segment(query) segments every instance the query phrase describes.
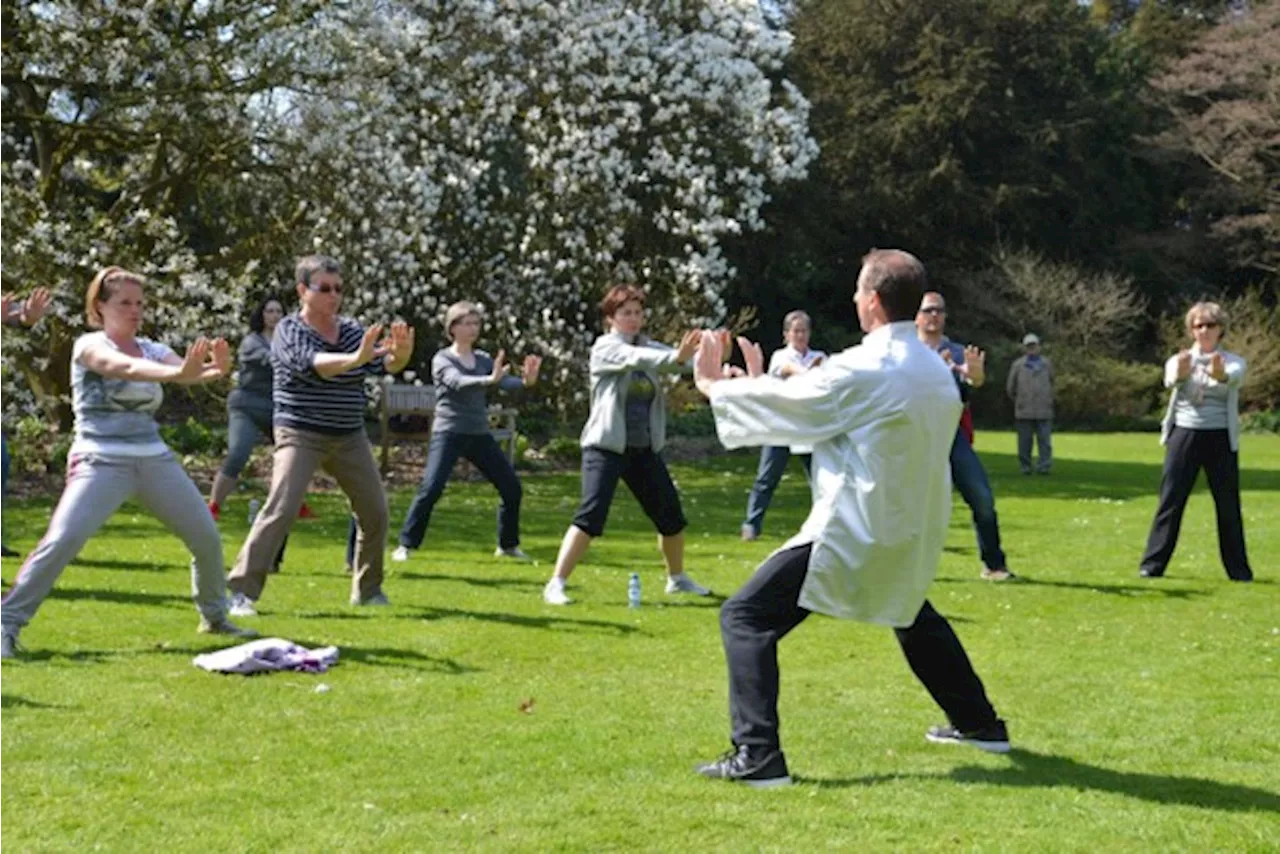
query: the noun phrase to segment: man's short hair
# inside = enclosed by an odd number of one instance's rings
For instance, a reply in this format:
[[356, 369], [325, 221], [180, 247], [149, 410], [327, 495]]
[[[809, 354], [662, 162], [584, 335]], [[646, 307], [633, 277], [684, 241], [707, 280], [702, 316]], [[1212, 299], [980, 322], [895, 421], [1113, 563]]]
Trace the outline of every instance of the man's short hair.
[[924, 265], [913, 255], [902, 250], [890, 249], [872, 249], [863, 258], [861, 276], [865, 276], [868, 289], [876, 292], [890, 322], [912, 320], [919, 310], [924, 294], [928, 289], [928, 281]]
[[338, 261], [329, 256], [321, 255], [310, 255], [298, 259], [295, 271], [295, 282], [309, 286], [313, 275], [320, 272], [342, 275], [342, 268]]

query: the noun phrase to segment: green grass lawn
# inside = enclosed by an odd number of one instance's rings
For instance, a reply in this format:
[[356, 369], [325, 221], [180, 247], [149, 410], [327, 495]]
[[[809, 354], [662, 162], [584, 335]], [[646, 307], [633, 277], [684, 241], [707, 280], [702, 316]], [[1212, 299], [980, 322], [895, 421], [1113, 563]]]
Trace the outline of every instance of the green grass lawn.
[[[1136, 568], [1154, 506], [1163, 450], [1152, 435], [1058, 435], [1053, 476], [1020, 476], [1010, 434], [981, 433], [978, 446], [993, 481], [1009, 563], [1021, 583], [983, 583], [966, 509], [959, 500], [932, 600], [952, 620], [1009, 727], [1017, 749], [1006, 757], [924, 742], [923, 731], [941, 718], [883, 628], [813, 617], [782, 644], [784, 746], [798, 786], [763, 792], [695, 778], [690, 768], [727, 748], [726, 686], [715, 602], [662, 596], [660, 560], [650, 528], [629, 494], [615, 504], [609, 529], [572, 580], [573, 607], [546, 607], [538, 595], [579, 494], [576, 475], [526, 477], [523, 545], [541, 565], [514, 565], [493, 560], [495, 492], [485, 484], [453, 484], [437, 509], [426, 546], [408, 564], [389, 564], [390, 609], [352, 610], [341, 565], [346, 513], [338, 495], [318, 496], [319, 520], [296, 525], [283, 575], [272, 578], [252, 625], [267, 634], [342, 648], [342, 663], [328, 674], [220, 678], [194, 669], [191, 656], [225, 644], [196, 633], [184, 548], [152, 519], [126, 506], [68, 570], [23, 639], [28, 658], [3, 665], [3, 835], [10, 850], [265, 851], [492, 849], [1163, 851], [1275, 851], [1280, 839], [1280, 437], [1246, 435], [1241, 451], [1245, 526], [1256, 583], [1229, 584], [1219, 563], [1211, 498], [1202, 485], [1192, 499], [1168, 578], [1139, 580]], [[674, 470], [686, 501], [692, 575], [730, 594], [807, 513], [807, 491], [797, 463], [778, 492], [762, 541], [744, 544], [736, 538], [756, 457], [744, 453]], [[32, 502], [5, 509], [6, 542], [29, 549], [44, 530], [50, 504]], [[243, 497], [223, 513], [226, 554], [231, 560], [246, 532]], [[627, 572], [642, 572], [645, 605], [626, 609]], [[402, 520], [410, 495], [393, 495], [393, 527]]]

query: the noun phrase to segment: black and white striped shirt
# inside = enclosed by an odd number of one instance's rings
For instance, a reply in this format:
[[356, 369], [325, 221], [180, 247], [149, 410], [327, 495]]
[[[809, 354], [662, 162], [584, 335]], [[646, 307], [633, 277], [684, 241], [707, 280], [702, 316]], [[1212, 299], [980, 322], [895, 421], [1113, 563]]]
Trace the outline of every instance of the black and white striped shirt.
[[365, 330], [356, 320], [340, 316], [337, 343], [329, 343], [296, 313], [282, 319], [277, 326], [272, 342], [273, 386], [274, 408], [273, 421], [275, 425], [334, 435], [341, 435], [363, 429], [366, 400], [364, 385], [365, 376], [384, 374], [383, 359], [377, 359], [357, 369], [327, 379], [320, 376], [313, 365], [316, 353], [354, 353], [359, 349]]

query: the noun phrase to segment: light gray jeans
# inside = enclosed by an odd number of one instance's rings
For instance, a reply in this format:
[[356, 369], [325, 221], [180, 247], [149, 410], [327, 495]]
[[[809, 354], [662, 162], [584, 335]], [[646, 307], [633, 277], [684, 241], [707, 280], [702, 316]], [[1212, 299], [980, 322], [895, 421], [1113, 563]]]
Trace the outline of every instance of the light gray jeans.
[[65, 568], [77, 556], [87, 541], [126, 500], [134, 498], [186, 544], [192, 554], [192, 593], [200, 615], [213, 622], [225, 619], [225, 581], [221, 539], [203, 498], [172, 452], [158, 456], [140, 457], [79, 454], [68, 459], [66, 485], [43, 538], [27, 558], [0, 609], [0, 619], [5, 629], [22, 627], [31, 620]]

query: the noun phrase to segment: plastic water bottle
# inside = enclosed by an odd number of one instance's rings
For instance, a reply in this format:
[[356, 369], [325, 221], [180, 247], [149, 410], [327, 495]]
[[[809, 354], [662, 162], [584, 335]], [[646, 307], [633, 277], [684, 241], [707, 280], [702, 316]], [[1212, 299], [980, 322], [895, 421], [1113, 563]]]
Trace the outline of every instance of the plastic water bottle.
[[260, 501], [257, 499], [251, 499], [248, 506], [248, 522], [251, 526], [253, 524], [260, 509]]
[[639, 573], [630, 573], [628, 584], [628, 608], [639, 608], [641, 604], [641, 585]]

